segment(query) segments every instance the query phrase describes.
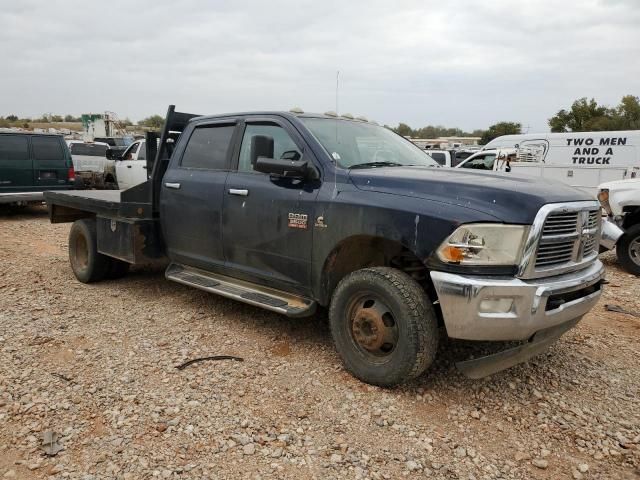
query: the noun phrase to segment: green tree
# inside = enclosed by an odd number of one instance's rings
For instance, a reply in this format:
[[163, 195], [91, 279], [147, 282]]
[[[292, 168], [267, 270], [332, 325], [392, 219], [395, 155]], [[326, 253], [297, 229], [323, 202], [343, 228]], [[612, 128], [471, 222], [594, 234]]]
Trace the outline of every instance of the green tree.
[[64, 120], [64, 118], [60, 115], [51, 115], [50, 117], [50, 121], [53, 122], [63, 122]]
[[162, 128], [164, 124], [164, 117], [157, 115], [153, 115], [140, 121], [139, 124], [150, 128], [158, 130]]
[[395, 128], [393, 130], [400, 135], [405, 136], [413, 136], [414, 132], [412, 128], [406, 124], [404, 123], [399, 123], [399, 125]]
[[614, 115], [614, 121], [616, 129], [623, 130], [635, 130], [640, 129], [640, 100], [637, 96], [627, 95], [622, 98], [621, 103], [616, 107]]
[[506, 135], [517, 134], [521, 134], [521, 124], [516, 122], [509, 122], [503, 121], [490, 126], [487, 130], [482, 133], [480, 142], [479, 143], [483, 145], [500, 136]]
[[13, 122], [19, 121], [17, 120], [19, 119], [16, 115], [12, 114], [4, 118], [8, 121]]
[[81, 117], [74, 117], [73, 115], [67, 114], [66, 116], [65, 114], [64, 121], [67, 122], [82, 122]]
[[598, 105], [595, 99], [588, 100], [585, 96], [573, 102], [570, 110], [561, 109], [556, 115], [547, 120], [552, 132], [564, 132], [571, 131], [575, 132], [590, 131], [599, 131], [615, 129], [614, 122], [614, 111], [603, 105]]

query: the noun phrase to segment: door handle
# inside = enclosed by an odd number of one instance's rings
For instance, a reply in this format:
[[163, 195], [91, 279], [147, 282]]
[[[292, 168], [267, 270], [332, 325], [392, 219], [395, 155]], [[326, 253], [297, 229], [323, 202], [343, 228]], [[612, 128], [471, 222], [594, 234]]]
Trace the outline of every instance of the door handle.
[[172, 189], [179, 189], [181, 188], [181, 184], [180, 183], [176, 183], [166, 182], [165, 185], [165, 187]]
[[247, 189], [235, 189], [231, 188], [228, 192], [232, 195], [244, 196], [248, 196], [249, 192]]
[[131, 165], [127, 165], [127, 168], [132, 168], [132, 166]]

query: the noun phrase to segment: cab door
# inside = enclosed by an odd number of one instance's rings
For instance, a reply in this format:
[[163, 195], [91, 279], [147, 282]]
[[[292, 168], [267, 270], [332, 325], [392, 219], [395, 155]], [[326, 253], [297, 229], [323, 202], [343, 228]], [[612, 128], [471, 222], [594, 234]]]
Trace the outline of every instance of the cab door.
[[226, 119], [210, 122], [199, 123], [182, 134], [187, 141], [179, 145], [173, 154], [168, 168], [162, 180], [160, 196], [160, 206], [163, 234], [169, 257], [172, 261], [210, 271], [221, 270], [224, 266], [224, 256], [222, 238], [222, 213], [226, 180], [228, 175], [235, 138], [236, 119]]
[[310, 283], [312, 244], [314, 224], [314, 207], [320, 184], [320, 180], [303, 180], [282, 178], [256, 171], [251, 161], [251, 139], [258, 134], [274, 138], [273, 158], [304, 158], [314, 165], [315, 161], [292, 125], [282, 119], [249, 117], [244, 124], [242, 139], [234, 168], [228, 176], [224, 193], [223, 238], [226, 266], [238, 276], [277, 288], [305, 293]]
[[[116, 161], [115, 166], [118, 185], [120, 190], [124, 190], [147, 181], [145, 147], [143, 141], [136, 141], [127, 148], [120, 159]], [[141, 151], [143, 159], [140, 159]]]

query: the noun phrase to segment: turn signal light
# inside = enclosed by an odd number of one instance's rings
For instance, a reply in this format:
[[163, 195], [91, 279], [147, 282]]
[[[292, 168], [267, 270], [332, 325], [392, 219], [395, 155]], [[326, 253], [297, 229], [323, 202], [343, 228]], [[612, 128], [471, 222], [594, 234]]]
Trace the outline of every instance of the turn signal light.
[[457, 263], [461, 262], [464, 258], [464, 254], [463, 249], [455, 246], [447, 246], [441, 250], [441, 254], [446, 260], [450, 262]]

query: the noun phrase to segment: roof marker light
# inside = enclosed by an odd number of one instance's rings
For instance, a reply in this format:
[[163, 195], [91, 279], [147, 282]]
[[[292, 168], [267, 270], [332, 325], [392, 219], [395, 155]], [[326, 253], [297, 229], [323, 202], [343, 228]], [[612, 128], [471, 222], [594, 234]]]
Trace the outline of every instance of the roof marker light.
[[301, 114], [305, 112], [299, 107], [294, 107], [290, 109], [289, 112], [296, 114]]
[[349, 113], [344, 113], [346, 114], [340, 115], [344, 118], [350, 119], [352, 120], [354, 119], [353, 115]]

